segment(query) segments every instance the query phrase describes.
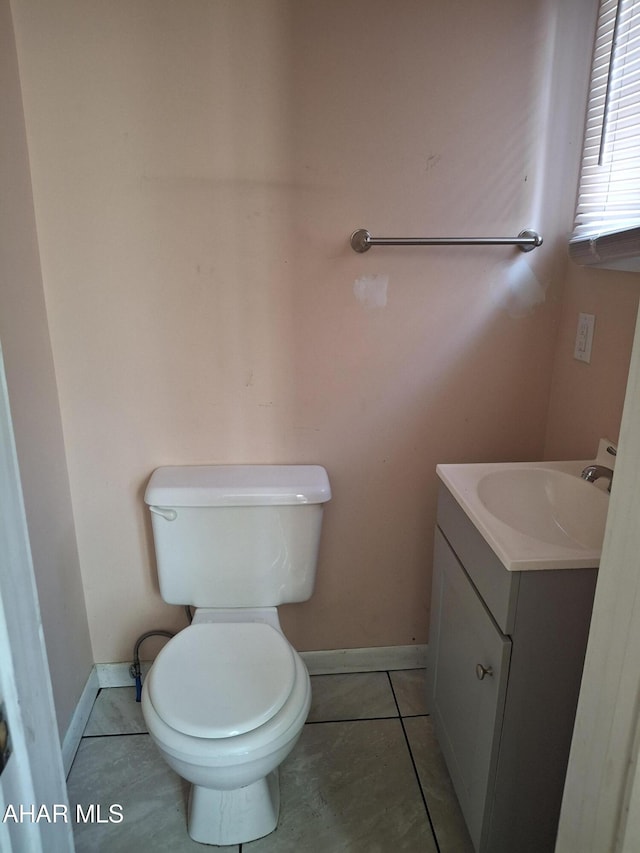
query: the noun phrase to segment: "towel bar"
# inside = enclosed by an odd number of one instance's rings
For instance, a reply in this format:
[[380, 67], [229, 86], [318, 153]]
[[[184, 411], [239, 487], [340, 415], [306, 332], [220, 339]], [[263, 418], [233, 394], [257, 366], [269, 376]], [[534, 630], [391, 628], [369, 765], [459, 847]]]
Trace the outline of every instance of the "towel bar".
[[351, 247], [355, 252], [362, 253], [367, 251], [373, 246], [406, 246], [459, 245], [516, 245], [524, 252], [529, 252], [543, 244], [543, 237], [534, 230], [526, 229], [522, 231], [514, 238], [413, 238], [379, 237], [372, 237], [367, 229], [358, 229], [352, 233], [350, 240]]

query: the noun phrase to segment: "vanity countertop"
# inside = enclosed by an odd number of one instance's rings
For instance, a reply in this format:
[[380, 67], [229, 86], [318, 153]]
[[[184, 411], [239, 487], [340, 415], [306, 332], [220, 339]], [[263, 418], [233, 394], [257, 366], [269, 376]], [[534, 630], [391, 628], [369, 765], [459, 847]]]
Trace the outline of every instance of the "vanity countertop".
[[437, 475], [508, 571], [597, 568], [600, 560], [609, 499], [607, 491], [608, 482], [588, 483], [579, 474], [594, 460], [578, 461], [454, 464], [437, 465]]

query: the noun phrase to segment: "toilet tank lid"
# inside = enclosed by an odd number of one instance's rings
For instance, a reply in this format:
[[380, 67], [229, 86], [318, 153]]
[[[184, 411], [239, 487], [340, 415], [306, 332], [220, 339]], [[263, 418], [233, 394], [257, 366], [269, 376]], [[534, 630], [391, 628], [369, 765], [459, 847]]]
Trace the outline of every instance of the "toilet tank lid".
[[157, 468], [151, 475], [144, 497], [145, 503], [152, 506], [178, 507], [285, 505], [324, 503], [332, 498], [327, 472], [322, 466], [310, 465], [194, 465], [190, 466], [169, 466]]

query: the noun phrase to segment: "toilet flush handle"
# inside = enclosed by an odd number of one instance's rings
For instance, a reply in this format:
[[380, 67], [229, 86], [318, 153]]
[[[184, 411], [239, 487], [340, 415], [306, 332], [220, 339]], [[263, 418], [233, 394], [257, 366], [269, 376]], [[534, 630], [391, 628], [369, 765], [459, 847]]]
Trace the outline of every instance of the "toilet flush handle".
[[168, 521], [174, 521], [177, 517], [177, 513], [175, 509], [161, 507], [150, 505], [149, 508], [150, 512], [160, 516]]

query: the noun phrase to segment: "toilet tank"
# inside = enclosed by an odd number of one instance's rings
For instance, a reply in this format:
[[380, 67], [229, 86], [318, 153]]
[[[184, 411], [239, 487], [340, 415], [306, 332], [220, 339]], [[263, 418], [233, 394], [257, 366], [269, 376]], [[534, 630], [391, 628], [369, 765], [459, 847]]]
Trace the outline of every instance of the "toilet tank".
[[160, 590], [163, 600], [173, 604], [189, 604], [196, 607], [263, 607], [307, 600], [313, 593], [324, 503], [331, 498], [328, 476], [323, 466], [208, 465], [162, 467], [153, 471], [143, 499], [150, 508]]

